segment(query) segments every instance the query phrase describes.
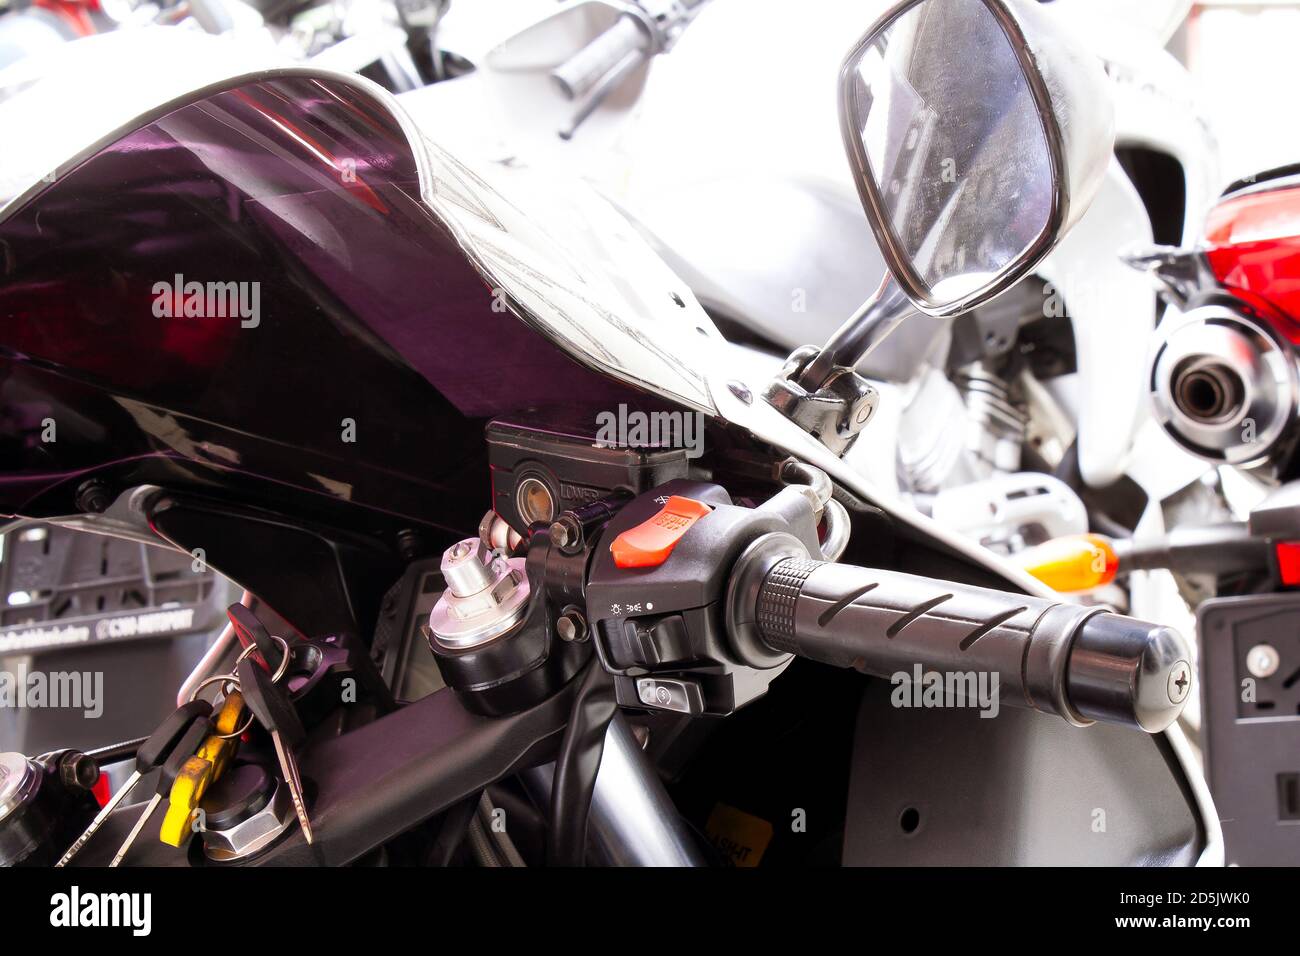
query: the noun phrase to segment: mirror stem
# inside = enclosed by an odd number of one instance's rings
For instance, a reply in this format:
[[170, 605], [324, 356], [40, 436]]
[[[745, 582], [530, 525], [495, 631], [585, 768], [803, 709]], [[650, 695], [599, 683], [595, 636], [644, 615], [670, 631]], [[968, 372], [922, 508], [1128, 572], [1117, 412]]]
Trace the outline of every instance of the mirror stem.
[[799, 384], [813, 392], [826, 383], [837, 367], [854, 368], [898, 327], [904, 320], [917, 313], [910, 301], [890, 275], [886, 274], [878, 288], [863, 304], [830, 338], [817, 356], [800, 375]]

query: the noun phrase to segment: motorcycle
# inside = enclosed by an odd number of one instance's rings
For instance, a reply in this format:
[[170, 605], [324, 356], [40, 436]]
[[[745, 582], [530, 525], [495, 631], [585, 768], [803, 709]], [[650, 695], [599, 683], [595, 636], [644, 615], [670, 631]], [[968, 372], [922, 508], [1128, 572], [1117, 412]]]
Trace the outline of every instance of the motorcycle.
[[1134, 251], [1130, 264], [1154, 277], [1170, 309], [1147, 354], [1149, 401], [1164, 439], [1202, 460], [1206, 475], [1159, 504], [1170, 516], [1168, 533], [1116, 538], [1098, 535], [1057, 539], [1022, 555], [1027, 569], [1061, 591], [1083, 591], [1153, 569], [1173, 573], [1196, 617], [1205, 714], [1201, 729], [1208, 780], [1223, 813], [1229, 861], [1267, 866], [1294, 863], [1300, 850], [1287, 825], [1300, 814], [1294, 759], [1300, 650], [1292, 637], [1300, 583], [1297, 449], [1300, 376], [1295, 350], [1300, 305], [1295, 298], [1298, 177], [1296, 166], [1268, 171], [1231, 185], [1210, 212], [1199, 240], [1186, 247]]
[[[443, 37], [476, 67], [472, 73], [401, 97], [420, 124], [454, 135], [489, 158], [580, 173], [616, 203], [679, 275], [737, 348], [736, 358], [773, 377], [792, 348], [826, 338], [876, 287], [886, 268], [862, 220], [859, 199], [843, 158], [836, 118], [822, 92], [833, 83], [840, 36], [860, 30], [869, 13], [848, 3], [803, 5], [796, 16], [784, 2], [708, 2], [700, 5], [571, 3], [522, 28], [510, 17], [487, 39], [462, 40], [468, 8], [453, 8]], [[945, 324], [907, 325], [865, 358], [857, 368], [881, 397], [866, 428], [873, 438], [844, 452], [881, 495], [893, 495], [988, 547], [1007, 553], [1062, 535], [1087, 531], [1094, 514], [1134, 527], [1143, 508], [1108, 508], [1127, 473], [1143, 420], [1141, 365], [1151, 324], [1133, 317], [1157, 314], [1155, 292], [1118, 257], [1126, 245], [1175, 242], [1197, 228], [1218, 184], [1214, 148], [1192, 95], [1189, 76], [1162, 47], [1185, 10], [1171, 3], [1148, 31], [1135, 22], [1160, 5], [1118, 5], [1100, 17], [1095, 4], [1057, 3], [1046, 11], [1103, 55], [1117, 116], [1116, 158], [1092, 212], [1015, 296]], [[587, 69], [589, 91], [576, 95], [562, 76], [594, 61], [609, 71]], [[1114, 16], [1134, 23], [1132, 32], [1100, 31]]]
[[[340, 0], [336, 2], [245, 0], [104, 0], [40, 0], [0, 12], [0, 102], [19, 93], [40, 77], [60, 72], [77, 73], [85, 56], [86, 40], [122, 32], [143, 33], [143, 48], [164, 56], [179, 34], [198, 33], [226, 41], [208, 48], [205, 55], [217, 58], [247, 59], [250, 51], [295, 62], [313, 62], [330, 69], [359, 72], [394, 91], [406, 91], [456, 75], [466, 66], [445, 54], [436, 37], [450, 0]], [[83, 83], [94, 80], [80, 73]]]
[[[687, 287], [610, 204], [576, 181], [457, 156], [371, 81], [315, 68], [281, 68], [223, 80], [158, 105], [79, 152], [0, 211], [3, 453], [0, 511], [169, 544], [237, 581], [287, 622], [274, 630], [241, 603], [229, 608], [237, 644], [148, 739], [102, 753], [3, 754], [0, 848], [5, 863], [196, 865], [398, 863], [1003, 863], [1221, 863], [1218, 820], [1175, 719], [1192, 690], [1188, 647], [1172, 629], [1066, 601], [989, 551], [883, 496], [799, 422], [800, 390], [860, 414], [872, 398], [843, 357], [898, 327], [904, 299], [924, 323], [979, 307], [1020, 283], [1081, 218], [1104, 176], [1114, 138], [1099, 67], [1030, 2], [909, 0], [888, 12], [849, 53], [839, 77], [840, 109], [857, 186], [892, 276], [858, 323], [811, 352], [775, 404], [731, 362], [723, 337]], [[137, 772], [100, 810], [87, 795], [102, 764], [127, 757]], [[143, 809], [124, 800], [142, 775], [159, 780]], [[141, 838], [165, 802], [158, 841]]]
[[[367, 72], [399, 92], [418, 122], [451, 136], [506, 138], [488, 154], [582, 171], [636, 223], [739, 347], [737, 358], [776, 372], [781, 350], [800, 343], [794, 328], [824, 337], [873, 287], [885, 268], [866, 232], [827, 115], [804, 109], [826, 81], [838, 36], [859, 28], [863, 13], [832, 4], [801, 20], [793, 38], [780, 6], [686, 3], [615, 6], [593, 2], [567, 4], [534, 24], [538, 4], [498, 2], [487, 7], [455, 7], [435, 19], [437, 59], [456, 62], [459, 79], [425, 86]], [[1059, 2], [1050, 11], [1104, 53], [1120, 120], [1117, 157], [1094, 213], [1039, 270], [1044, 286], [946, 327], [910, 327], [865, 359], [860, 370], [883, 397], [872, 419], [875, 444], [897, 445], [896, 456], [846, 452], [876, 485], [989, 547], [1006, 553], [1088, 528], [1091, 518], [1135, 526], [1142, 508], [1110, 509], [1141, 421], [1137, 366], [1116, 370], [1112, 342], [1130, 343], [1118, 353], [1138, 363], [1145, 329], [1127, 317], [1152, 308], [1153, 292], [1113, 255], [1119, 244], [1176, 238], [1198, 216], [1214, 178], [1212, 151], [1188, 91], [1185, 73], [1159, 46], [1170, 27], [1157, 25], [1152, 41], [1095, 37], [1093, 13]], [[330, 34], [313, 60], [322, 66], [359, 70], [376, 58], [363, 42]], [[124, 108], [80, 91], [68, 98], [85, 101], [83, 125], [106, 127]], [[206, 59], [201, 47], [158, 36], [149, 42], [180, 47], [165, 58], [193, 72]], [[712, 119], [747, 98], [762, 103], [766, 115], [720, 125]], [[710, 121], [683, 129], [681, 103], [702, 96], [726, 100], [697, 111]], [[782, 205], [781, 217], [755, 217], [745, 209], [755, 191]], [[699, 150], [724, 157], [727, 172], [671, 146], [684, 134]], [[776, 221], [810, 223], [800, 242], [767, 231]], [[736, 151], [753, 158], [743, 182], [728, 171]], [[63, 64], [72, 78], [95, 74], [88, 52], [78, 51], [79, 69]], [[839, 255], [808, 257], [830, 231]], [[751, 92], [732, 91], [717, 75], [745, 77]], [[1140, 592], [1133, 606], [1159, 616], [1157, 600]], [[216, 76], [228, 72], [227, 52], [207, 57]], [[794, 57], [790, 70], [760, 70], [758, 63]], [[1177, 4], [1156, 19], [1178, 22]]]

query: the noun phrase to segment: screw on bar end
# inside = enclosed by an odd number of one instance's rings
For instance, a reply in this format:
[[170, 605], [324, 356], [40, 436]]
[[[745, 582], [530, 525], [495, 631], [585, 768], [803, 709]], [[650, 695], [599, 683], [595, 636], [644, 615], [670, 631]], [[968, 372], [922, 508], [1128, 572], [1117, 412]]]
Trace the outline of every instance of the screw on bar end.
[[1171, 628], [1112, 613], [1103, 613], [1087, 618], [1072, 642], [1067, 669], [1066, 692], [1070, 703], [1080, 715], [1091, 720], [1134, 725], [1150, 733], [1162, 732], [1176, 720], [1190, 695], [1194, 676], [1183, 637]]

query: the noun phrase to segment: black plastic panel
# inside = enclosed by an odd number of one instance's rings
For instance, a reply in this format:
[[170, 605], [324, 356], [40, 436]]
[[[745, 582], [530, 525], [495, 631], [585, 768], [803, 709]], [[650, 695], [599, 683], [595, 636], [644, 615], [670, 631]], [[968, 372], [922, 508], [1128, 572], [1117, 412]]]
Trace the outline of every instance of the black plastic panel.
[[[1245, 865], [1300, 865], [1300, 594], [1215, 599], [1204, 603], [1198, 613], [1198, 629], [1202, 637], [1201, 683], [1203, 698], [1203, 738], [1209, 782], [1222, 823], [1227, 863]], [[1279, 661], [1276, 671], [1267, 677], [1254, 677], [1247, 668], [1247, 654], [1261, 643], [1274, 647]]]

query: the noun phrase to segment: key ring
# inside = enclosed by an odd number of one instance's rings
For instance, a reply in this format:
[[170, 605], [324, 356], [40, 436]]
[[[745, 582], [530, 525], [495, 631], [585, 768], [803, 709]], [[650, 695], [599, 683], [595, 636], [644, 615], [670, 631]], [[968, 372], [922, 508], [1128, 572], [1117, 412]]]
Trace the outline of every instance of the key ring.
[[[228, 695], [227, 685], [232, 685], [238, 690], [240, 682], [234, 673], [214, 675], [204, 679], [197, 684], [189, 700], [195, 700], [202, 689], [212, 683], [222, 682], [222, 692]], [[287, 671], [290, 660], [290, 647], [283, 638], [272, 635], [272, 639], [282, 647], [282, 661], [272, 678], [273, 683], [279, 682]], [[242, 736], [255, 723], [255, 715], [250, 713], [244, 724], [230, 733], [213, 735], [220, 739], [233, 739]], [[256, 645], [250, 644], [242, 650], [235, 662], [236, 667], [256, 650]]]
[[[217, 674], [204, 679], [196, 685], [189, 700], [194, 701], [205, 687], [213, 683], [222, 682], [222, 693], [227, 695], [231, 692], [226, 687], [233, 684], [235, 689], [238, 689], [239, 683], [238, 678], [233, 674]], [[238, 737], [251, 728], [255, 718], [250, 714], [245, 724], [228, 734], [213, 734], [220, 739], [232, 739]]]
[[[272, 640], [281, 646], [282, 654], [282, 660], [272, 677], [272, 683], [278, 683], [283, 677], [289, 666], [291, 654], [287, 641], [279, 636], [272, 635]], [[250, 644], [244, 648], [236, 659], [234, 666], [236, 667], [246, 659], [258, 649], [255, 644]]]
[[[276, 683], [283, 678], [289, 666], [291, 654], [288, 643], [282, 638], [272, 635], [272, 640], [276, 642], [281, 646], [282, 654], [282, 662], [272, 677], [272, 683]], [[239, 737], [251, 727], [255, 721], [255, 715], [250, 713], [244, 724], [230, 733], [214, 735], [221, 739], [231, 739]], [[250, 644], [240, 653], [235, 662], [236, 667], [256, 650], [256, 645]], [[239, 685], [238, 678], [231, 674], [226, 676], [231, 677], [237, 689]]]
[[[229, 685], [233, 685], [237, 690], [239, 681], [234, 674], [217, 674], [205, 678], [196, 685], [190, 696], [190, 701], [195, 700], [206, 686], [220, 682], [222, 686], [222, 694], [230, 694]], [[245, 724], [230, 734], [213, 734], [219, 739], [231, 739], [240, 736], [250, 728], [253, 722], [253, 718], [251, 714]]]
[[[199, 682], [191, 693], [189, 699], [190, 703], [197, 699], [200, 693], [206, 686], [220, 681], [224, 684], [232, 684], [238, 687], [238, 678], [233, 674], [216, 674], [208, 677]], [[221, 693], [228, 695], [229, 692], [224, 685]]]

